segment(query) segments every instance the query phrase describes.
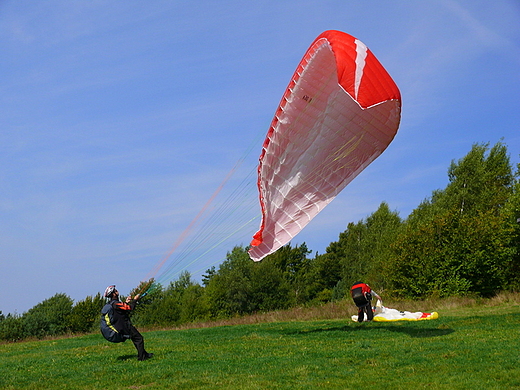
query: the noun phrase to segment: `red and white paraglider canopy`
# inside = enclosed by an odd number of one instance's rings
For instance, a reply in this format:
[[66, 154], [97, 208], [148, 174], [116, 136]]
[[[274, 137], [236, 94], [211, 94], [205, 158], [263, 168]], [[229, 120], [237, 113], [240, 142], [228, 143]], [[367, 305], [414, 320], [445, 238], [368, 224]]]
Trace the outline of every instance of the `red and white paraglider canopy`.
[[358, 39], [339, 31], [326, 31], [316, 38], [300, 62], [283, 96], [265, 139], [258, 169], [258, 183], [262, 213], [260, 230], [254, 235], [249, 253], [253, 260], [258, 261], [287, 243], [307, 225], [337, 194], [386, 149], [396, 134], [400, 122], [401, 102], [400, 92], [394, 81], [369, 49]]

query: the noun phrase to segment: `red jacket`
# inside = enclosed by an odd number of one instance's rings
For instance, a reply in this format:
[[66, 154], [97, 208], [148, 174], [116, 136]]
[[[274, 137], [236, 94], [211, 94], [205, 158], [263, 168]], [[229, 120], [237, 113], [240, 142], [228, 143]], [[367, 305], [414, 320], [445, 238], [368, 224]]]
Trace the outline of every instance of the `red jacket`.
[[351, 295], [355, 303], [358, 307], [368, 305], [371, 300], [371, 293], [379, 299], [381, 298], [371, 289], [369, 285], [364, 283], [360, 282], [355, 284], [351, 288]]

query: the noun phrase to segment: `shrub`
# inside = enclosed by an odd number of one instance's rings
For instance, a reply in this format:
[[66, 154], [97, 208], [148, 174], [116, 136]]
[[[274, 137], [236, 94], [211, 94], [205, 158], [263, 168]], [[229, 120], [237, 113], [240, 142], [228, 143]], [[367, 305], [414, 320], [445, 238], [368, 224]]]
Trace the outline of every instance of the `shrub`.
[[100, 312], [104, 304], [104, 300], [99, 293], [94, 297], [88, 296], [83, 300], [76, 303], [72, 309], [69, 318], [69, 327], [70, 331], [83, 333], [92, 331], [98, 327]]
[[9, 341], [15, 341], [20, 340], [24, 338], [24, 329], [23, 318], [19, 316], [9, 314], [4, 318], [0, 322], [0, 340]]
[[66, 295], [60, 293], [36, 305], [23, 315], [23, 321], [25, 328], [25, 335], [29, 337], [33, 336], [40, 338], [48, 335], [53, 336], [62, 334], [68, 331], [70, 327], [69, 318], [71, 314], [73, 303], [72, 299]]

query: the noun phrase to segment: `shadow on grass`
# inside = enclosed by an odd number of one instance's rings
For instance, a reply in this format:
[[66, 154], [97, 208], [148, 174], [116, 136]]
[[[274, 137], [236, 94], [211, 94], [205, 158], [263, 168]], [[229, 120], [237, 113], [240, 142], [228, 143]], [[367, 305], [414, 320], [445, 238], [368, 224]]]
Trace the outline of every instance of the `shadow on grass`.
[[421, 328], [410, 326], [387, 326], [373, 323], [371, 326], [366, 326], [365, 324], [357, 326], [350, 326], [346, 325], [342, 326], [326, 328], [320, 328], [286, 332], [282, 332], [288, 335], [302, 335], [323, 332], [336, 331], [355, 332], [362, 331], [366, 332], [383, 330], [393, 332], [406, 334], [411, 337], [418, 338], [424, 338], [445, 336], [454, 332], [454, 330], [449, 328]]
[[137, 359], [137, 355], [133, 354], [131, 355], [123, 355], [118, 357], [117, 359], [123, 361], [129, 360], [132, 359]]

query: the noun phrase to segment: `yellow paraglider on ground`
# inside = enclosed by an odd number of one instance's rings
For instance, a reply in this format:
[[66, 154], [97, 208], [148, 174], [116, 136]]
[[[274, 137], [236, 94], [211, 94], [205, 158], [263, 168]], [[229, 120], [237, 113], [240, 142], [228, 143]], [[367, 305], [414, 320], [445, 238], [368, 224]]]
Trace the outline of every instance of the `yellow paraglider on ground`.
[[[380, 322], [405, 321], [412, 321], [431, 320], [436, 319], [439, 317], [437, 312], [425, 313], [427, 312], [418, 312], [400, 311], [396, 309], [387, 308], [383, 306], [380, 300], [378, 300], [374, 309], [374, 316], [373, 321]], [[358, 321], [358, 316], [353, 314], [352, 320], [356, 322]]]

